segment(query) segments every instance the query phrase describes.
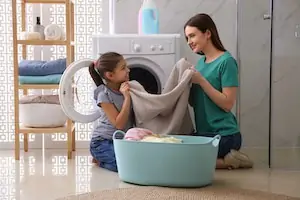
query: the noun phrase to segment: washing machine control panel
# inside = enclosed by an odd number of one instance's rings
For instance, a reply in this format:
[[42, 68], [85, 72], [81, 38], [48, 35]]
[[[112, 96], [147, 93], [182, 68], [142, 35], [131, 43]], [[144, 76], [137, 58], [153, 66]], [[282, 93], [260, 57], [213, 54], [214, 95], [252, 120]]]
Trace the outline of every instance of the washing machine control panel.
[[139, 44], [133, 44], [133, 51], [136, 52], [140, 52], [141, 50], [141, 45]]
[[94, 57], [98, 57], [101, 54], [108, 51], [116, 51], [121, 54], [126, 55], [167, 55], [174, 54], [178, 53], [179, 49], [179, 42], [180, 34], [169, 34], [147, 35], [128, 34], [112, 35], [108, 35], [104, 35], [92, 36], [93, 49], [93, 53]]
[[169, 38], [145, 38], [141, 39], [137, 38], [136, 39], [132, 39], [130, 42], [130, 51], [131, 53], [150, 54], [170, 54], [174, 53], [175, 49], [175, 41]]

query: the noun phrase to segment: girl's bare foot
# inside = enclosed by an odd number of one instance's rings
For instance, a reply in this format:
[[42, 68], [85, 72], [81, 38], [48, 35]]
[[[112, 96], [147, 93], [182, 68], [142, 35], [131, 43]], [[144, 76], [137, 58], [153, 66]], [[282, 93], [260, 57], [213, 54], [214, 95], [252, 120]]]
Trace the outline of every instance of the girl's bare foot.
[[98, 162], [94, 157], [92, 160], [92, 163], [97, 164], [98, 166]]

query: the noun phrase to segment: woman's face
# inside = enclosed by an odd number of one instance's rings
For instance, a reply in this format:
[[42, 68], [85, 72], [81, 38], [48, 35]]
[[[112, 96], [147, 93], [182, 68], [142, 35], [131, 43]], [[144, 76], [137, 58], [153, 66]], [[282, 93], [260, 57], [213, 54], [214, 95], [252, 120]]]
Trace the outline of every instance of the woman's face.
[[186, 26], [185, 31], [186, 39], [187, 37], [187, 42], [190, 47], [194, 53], [198, 53], [202, 51], [203, 51], [206, 46], [210, 36], [209, 31], [207, 31], [204, 33], [201, 32], [198, 28], [190, 26]]

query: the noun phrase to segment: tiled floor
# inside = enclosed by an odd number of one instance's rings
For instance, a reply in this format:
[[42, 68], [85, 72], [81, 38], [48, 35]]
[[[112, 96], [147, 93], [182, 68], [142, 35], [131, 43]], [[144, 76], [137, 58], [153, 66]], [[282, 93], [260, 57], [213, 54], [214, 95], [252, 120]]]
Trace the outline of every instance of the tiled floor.
[[[116, 173], [109, 172], [92, 165], [88, 151], [78, 150], [75, 154], [74, 159], [68, 161], [64, 150], [47, 150], [43, 152], [42, 150], [32, 150], [21, 157], [20, 162], [14, 162], [14, 151], [0, 151], [0, 200], [9, 200], [13, 199], [30, 200], [50, 200], [72, 194], [111, 188], [126, 187], [134, 186], [120, 182]], [[266, 191], [293, 196], [300, 197], [300, 171], [273, 171], [259, 167], [260, 168], [250, 170], [220, 171], [216, 172], [214, 184], [221, 184], [250, 189]]]

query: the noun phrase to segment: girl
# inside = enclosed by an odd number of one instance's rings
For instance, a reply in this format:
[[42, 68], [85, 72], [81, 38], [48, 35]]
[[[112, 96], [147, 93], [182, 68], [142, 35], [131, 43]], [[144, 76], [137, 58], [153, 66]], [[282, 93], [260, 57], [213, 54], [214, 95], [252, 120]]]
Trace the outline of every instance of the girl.
[[194, 74], [192, 78], [193, 85], [191, 90], [190, 103], [194, 108], [197, 135], [212, 137], [218, 134], [222, 136], [219, 145], [218, 157], [216, 167], [219, 168], [229, 168], [252, 167], [252, 163], [247, 156], [237, 151], [241, 148], [242, 137], [239, 130], [236, 119], [231, 110], [234, 105], [236, 99], [238, 84], [238, 67], [236, 61], [224, 47], [219, 37], [216, 26], [211, 17], [206, 14], [198, 14], [187, 21], [184, 27], [185, 34], [188, 44], [194, 53], [204, 55], [198, 62], [194, 69]]
[[[128, 82], [129, 80], [129, 69], [124, 58], [120, 54], [113, 52], [109, 52], [104, 54], [94, 63], [89, 66], [89, 72], [97, 87], [94, 92], [94, 98], [100, 109], [101, 115], [96, 126], [95, 127], [92, 134], [92, 138], [90, 144], [90, 151], [93, 158], [93, 162], [97, 163], [100, 167], [117, 172], [117, 168], [112, 138], [113, 134], [117, 129], [126, 132], [129, 128], [133, 127], [131, 100], [129, 90], [130, 90]], [[104, 79], [106, 84], [104, 84], [103, 79]]]

